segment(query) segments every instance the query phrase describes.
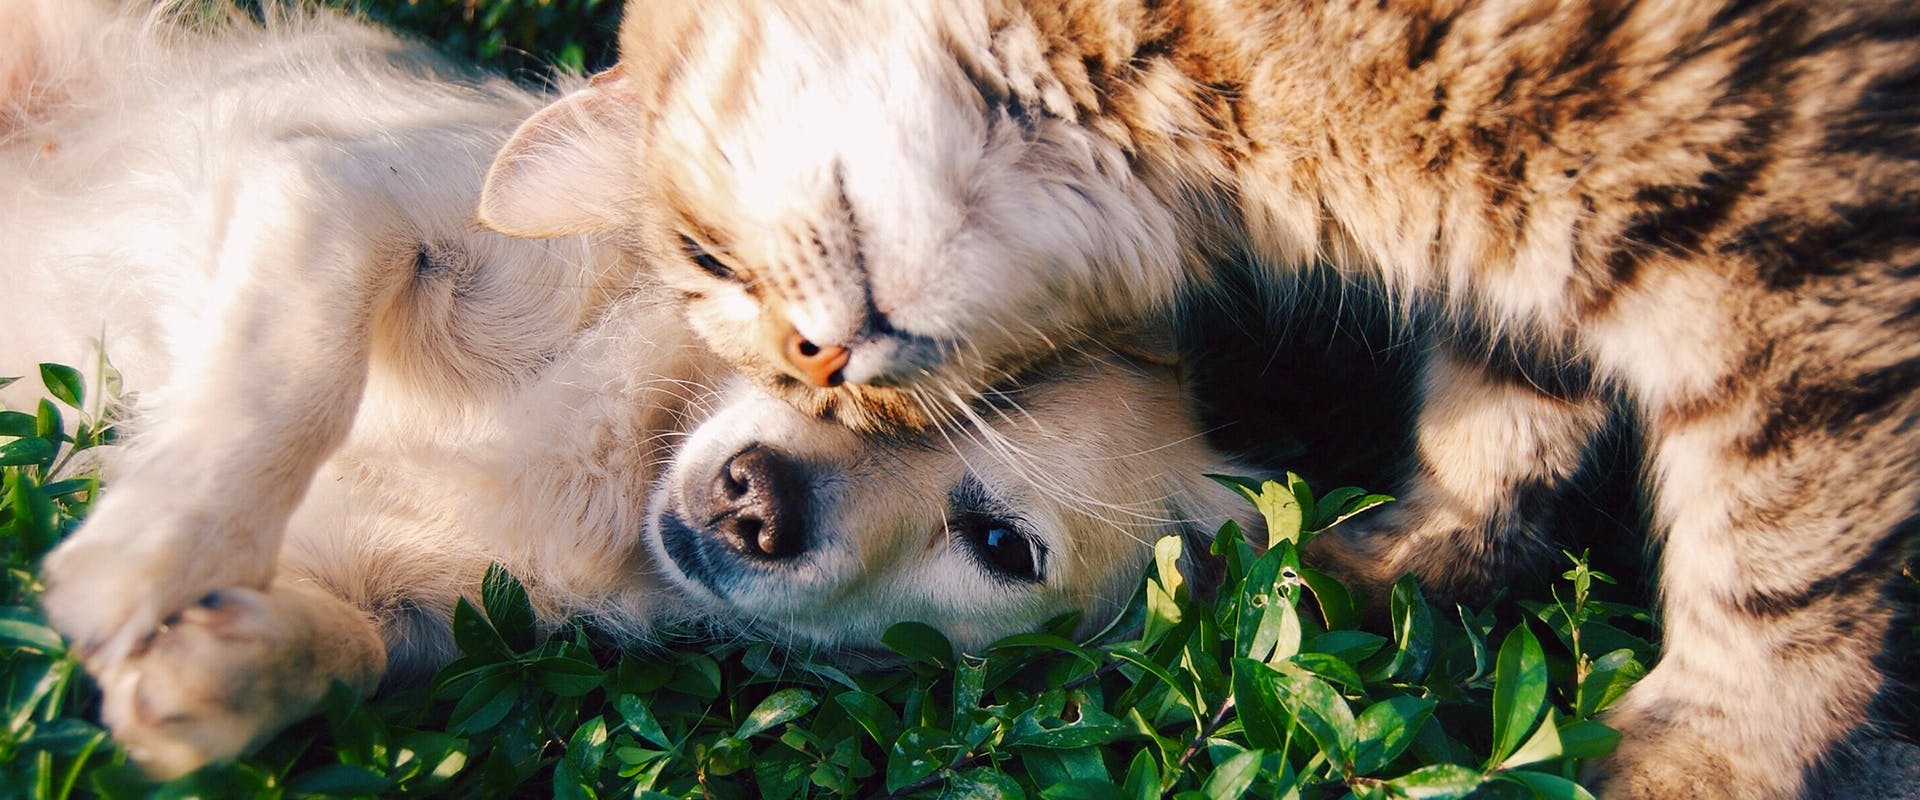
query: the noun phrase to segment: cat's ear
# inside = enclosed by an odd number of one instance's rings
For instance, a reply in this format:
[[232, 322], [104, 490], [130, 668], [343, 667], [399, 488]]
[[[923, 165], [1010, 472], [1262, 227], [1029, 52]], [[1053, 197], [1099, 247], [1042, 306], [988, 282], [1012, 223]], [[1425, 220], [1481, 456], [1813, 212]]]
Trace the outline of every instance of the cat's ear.
[[618, 36], [619, 63], [636, 86], [657, 88], [665, 84], [681, 59], [696, 46], [693, 39], [703, 25], [712, 23], [723, 15], [738, 14], [737, 4], [720, 0], [634, 0], [624, 4]]
[[513, 236], [543, 238], [608, 230], [624, 224], [640, 143], [642, 113], [621, 65], [594, 76], [586, 87], [568, 94], [522, 123], [497, 155], [484, 181], [477, 218], [484, 227]]

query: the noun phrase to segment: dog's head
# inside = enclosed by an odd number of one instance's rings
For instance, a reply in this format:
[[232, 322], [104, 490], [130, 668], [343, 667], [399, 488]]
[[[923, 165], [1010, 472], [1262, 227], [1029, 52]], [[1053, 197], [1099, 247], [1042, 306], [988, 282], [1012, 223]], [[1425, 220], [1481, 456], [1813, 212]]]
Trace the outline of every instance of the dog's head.
[[796, 412], [783, 402], [742, 382], [719, 411], [690, 435], [654, 497], [646, 539], [660, 570], [718, 625], [800, 647], [863, 652], [877, 647], [882, 633], [895, 622], [920, 621], [941, 630], [959, 647], [978, 648], [1001, 636], [1032, 630], [1063, 612], [1080, 611], [1082, 633], [1110, 623], [1132, 594], [1160, 536], [1188, 536], [1190, 552], [1201, 552], [1219, 525], [1230, 517], [1257, 526], [1246, 503], [1204, 475], [1234, 468], [1208, 449], [1170, 368], [1107, 357], [1076, 357], [974, 411], [969, 422], [948, 433], [892, 437], [866, 435]]
[[959, 5], [891, 0], [829, 4], [741, 0], [709, 3], [648, 2], [628, 4], [620, 66], [528, 122], [495, 163], [480, 217], [498, 230], [529, 236], [620, 228], [682, 298], [692, 323], [717, 353], [798, 408], [867, 430], [929, 427], [1062, 345], [1103, 337], [1116, 320], [1136, 320], [1174, 295], [1183, 253], [1174, 214], [1145, 187], [1113, 132], [1097, 129], [1091, 83], [1080, 60], [1055, 64], [1042, 25], [1011, 9], [1009, 19]]

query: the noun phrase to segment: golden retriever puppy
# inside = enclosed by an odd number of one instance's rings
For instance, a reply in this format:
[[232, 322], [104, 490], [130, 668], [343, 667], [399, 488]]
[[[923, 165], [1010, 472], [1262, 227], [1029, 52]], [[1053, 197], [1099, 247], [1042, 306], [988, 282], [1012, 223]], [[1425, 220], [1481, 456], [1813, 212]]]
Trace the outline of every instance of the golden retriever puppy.
[[[681, 624], [710, 625], [803, 648], [871, 652], [890, 623], [917, 619], [970, 648], [1076, 610], [1089, 630], [1109, 621], [1129, 596], [1159, 536], [1203, 537], [1245, 505], [1202, 474], [1235, 469], [1205, 446], [1176, 371], [1161, 358], [1101, 350], [1065, 354], [1008, 383], [941, 435], [870, 437], [802, 413], [717, 369], [645, 266], [584, 237], [531, 243], [484, 231], [470, 222], [488, 160], [513, 127], [550, 98], [461, 72], [420, 47], [335, 15], [270, 12], [266, 25], [174, 13], [116, 14], [70, 0], [0, 0], [7, 95], [0, 97], [0, 266], [12, 294], [0, 308], [0, 375], [30, 374], [36, 361], [90, 363], [102, 346], [126, 378], [125, 439], [100, 457], [109, 489], [86, 524], [45, 561], [46, 611], [103, 687], [105, 724], [150, 773], [168, 777], [246, 751], [311, 710], [335, 679], [363, 691], [451, 658], [450, 611], [496, 562], [524, 580], [543, 625], [583, 616], [637, 644]], [[0, 401], [25, 403], [39, 387], [26, 380], [0, 391]]]

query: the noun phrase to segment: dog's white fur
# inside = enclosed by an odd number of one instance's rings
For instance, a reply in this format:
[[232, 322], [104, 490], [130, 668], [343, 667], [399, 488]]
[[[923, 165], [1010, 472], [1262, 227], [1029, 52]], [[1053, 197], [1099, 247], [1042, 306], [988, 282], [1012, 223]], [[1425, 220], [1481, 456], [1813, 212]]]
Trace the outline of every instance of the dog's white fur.
[[[104, 720], [141, 765], [166, 776], [244, 751], [310, 710], [333, 680], [370, 692], [393, 669], [427, 669], [449, 658], [448, 611], [494, 561], [523, 578], [545, 625], [582, 614], [636, 641], [654, 641], [665, 625], [694, 619], [804, 647], [869, 648], [893, 621], [924, 620], [968, 648], [1074, 610], [1089, 629], [1104, 623], [1129, 595], [1152, 541], [1163, 534], [1205, 532], [1244, 506], [1201, 475], [1232, 468], [1206, 449], [1171, 368], [1103, 352], [1070, 354], [949, 438], [868, 439], [722, 378], [646, 273], [611, 247], [585, 239], [513, 241], [470, 223], [485, 166], [513, 126], [549, 98], [460, 73], [419, 47], [329, 14], [275, 13], [264, 28], [243, 20], [188, 26], [176, 12], [114, 13], [72, 0], [0, 0], [0, 118], [0, 265], [11, 293], [0, 307], [0, 375], [30, 374], [36, 360], [89, 364], [103, 345], [130, 388], [126, 441], [102, 459], [109, 490], [84, 526], [46, 561], [46, 611], [104, 687]], [[737, 453], [772, 451], [790, 468], [786, 511], [804, 523], [799, 554], [757, 559], [723, 537], [724, 519], [745, 513], [714, 489]], [[1032, 581], [996, 571], [972, 532], [996, 525], [1045, 564]], [[24, 380], [0, 393], [16, 407], [41, 387]], [[675, 558], [663, 530], [700, 555]]]

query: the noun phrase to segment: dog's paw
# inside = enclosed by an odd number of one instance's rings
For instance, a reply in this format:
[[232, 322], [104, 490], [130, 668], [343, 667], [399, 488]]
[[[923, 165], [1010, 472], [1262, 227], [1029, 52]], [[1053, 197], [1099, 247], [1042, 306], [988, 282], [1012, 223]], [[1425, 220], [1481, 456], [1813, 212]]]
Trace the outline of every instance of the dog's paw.
[[352, 616], [339, 619], [365, 633], [343, 638], [315, 625], [311, 598], [276, 589], [274, 594], [236, 587], [210, 593], [188, 608], [166, 618], [141, 647], [98, 676], [103, 693], [102, 720], [137, 765], [157, 780], [177, 777], [212, 762], [230, 760], [260, 744], [286, 726], [312, 712], [336, 678], [364, 691], [377, 681], [380, 650], [363, 618]]
[[66, 636], [81, 661], [96, 672], [111, 669], [153, 636], [163, 620], [193, 605], [198, 598], [225, 587], [242, 586], [264, 589], [273, 574], [276, 560], [270, 548], [239, 536], [219, 534], [209, 519], [169, 509], [166, 502], [141, 502], [132, 486], [103, 501], [86, 524], [46, 558], [41, 570], [46, 589], [41, 601], [52, 626]]

